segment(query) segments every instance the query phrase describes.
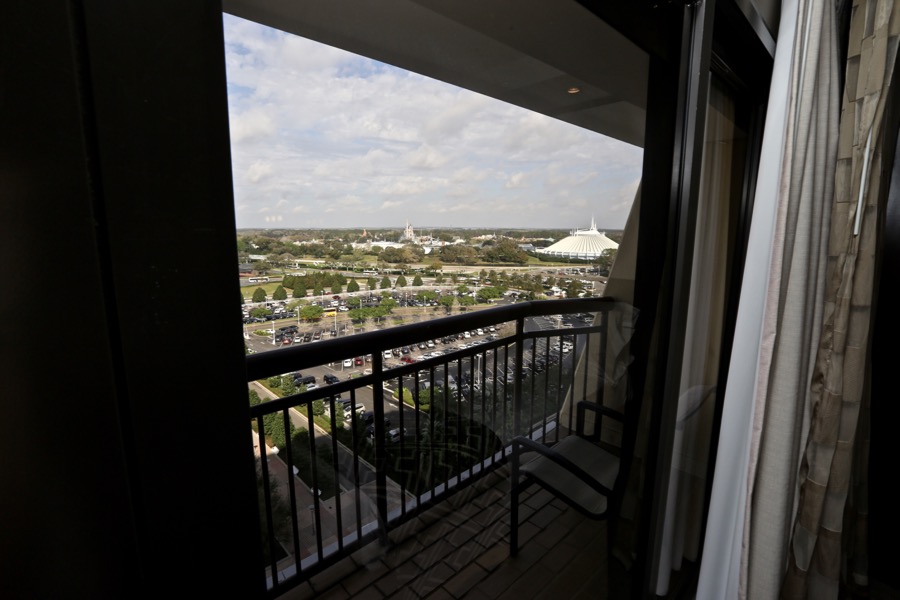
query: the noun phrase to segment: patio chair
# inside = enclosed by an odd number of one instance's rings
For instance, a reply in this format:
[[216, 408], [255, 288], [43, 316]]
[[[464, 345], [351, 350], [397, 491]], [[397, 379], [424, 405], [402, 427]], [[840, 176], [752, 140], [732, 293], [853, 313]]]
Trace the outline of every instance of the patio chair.
[[[577, 404], [576, 432], [549, 446], [525, 436], [515, 437], [512, 446], [510, 492], [511, 496], [510, 555], [515, 557], [518, 553], [519, 495], [526, 487], [536, 483], [566, 502], [586, 517], [598, 520], [607, 519], [617, 514], [625, 486], [627, 468], [630, 464], [630, 448], [633, 437], [628, 430], [625, 414], [593, 402], [582, 401]], [[599, 441], [603, 418], [610, 418], [623, 424], [622, 449], [614, 448]], [[597, 414], [592, 435], [585, 435], [585, 413], [589, 410]], [[613, 531], [608, 529], [608, 545], [612, 545]]]

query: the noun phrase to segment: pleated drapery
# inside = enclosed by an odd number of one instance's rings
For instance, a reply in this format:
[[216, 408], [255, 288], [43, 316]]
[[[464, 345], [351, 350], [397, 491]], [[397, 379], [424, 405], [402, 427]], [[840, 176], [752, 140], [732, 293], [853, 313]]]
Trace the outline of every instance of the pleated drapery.
[[800, 470], [801, 484], [799, 505], [791, 540], [788, 568], [781, 594], [783, 598], [837, 598], [841, 579], [843, 522], [846, 504], [851, 485], [854, 448], [857, 437], [859, 415], [865, 390], [878, 240], [879, 200], [882, 194], [882, 120], [897, 51], [900, 24], [893, 0], [860, 0], [853, 5], [848, 49], [847, 74], [842, 113], [828, 255], [824, 317], [811, 389], [812, 417], [808, 439]]
[[[719, 448], [697, 598], [838, 598], [842, 574], [842, 538], [848, 494], [865, 452], [854, 452], [861, 408], [865, 401], [871, 306], [876, 263], [878, 200], [881, 194], [881, 122], [898, 44], [898, 15], [891, 0], [856, 0], [852, 7], [847, 64], [834, 68], [839, 53], [835, 8], [831, 2], [784, 2], [746, 266], [724, 406]], [[846, 70], [846, 84], [839, 118], [837, 112], [839, 69]], [[792, 38], [788, 71], [783, 68], [787, 38]], [[766, 168], [772, 152], [780, 159], [771, 172]], [[764, 268], [753, 256], [767, 254]]]

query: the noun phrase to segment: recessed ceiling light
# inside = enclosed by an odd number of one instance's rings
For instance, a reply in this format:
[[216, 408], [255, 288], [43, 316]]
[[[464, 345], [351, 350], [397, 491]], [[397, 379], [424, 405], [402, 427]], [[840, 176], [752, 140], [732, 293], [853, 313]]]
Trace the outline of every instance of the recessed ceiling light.
[[573, 87], [575, 86], [568, 88], [567, 92], [570, 94], [576, 94], [581, 92], [581, 89], [578, 87]]

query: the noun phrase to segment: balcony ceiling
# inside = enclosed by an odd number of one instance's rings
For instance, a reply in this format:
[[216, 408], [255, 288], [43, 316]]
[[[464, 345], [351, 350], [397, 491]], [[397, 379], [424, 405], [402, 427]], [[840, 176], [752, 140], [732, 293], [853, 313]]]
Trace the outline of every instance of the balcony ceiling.
[[[365, 56], [490, 96], [638, 146], [643, 146], [649, 56], [578, 3], [568, 0], [224, 0], [224, 10], [230, 14]], [[572, 95], [566, 91], [575, 86], [582, 92]]]

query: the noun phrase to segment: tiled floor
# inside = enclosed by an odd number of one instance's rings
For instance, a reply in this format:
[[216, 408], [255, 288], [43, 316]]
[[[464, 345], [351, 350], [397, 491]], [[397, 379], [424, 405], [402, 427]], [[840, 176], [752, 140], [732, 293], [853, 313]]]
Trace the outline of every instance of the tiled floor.
[[509, 523], [507, 470], [505, 468], [391, 532], [391, 546], [371, 544], [282, 596], [284, 600], [315, 598], [336, 599], [352, 598], [367, 599], [454, 599], [458, 598], [512, 600], [598, 599], [622, 597], [609, 591], [609, 577], [607, 572], [605, 523], [588, 520], [548, 493], [534, 487], [525, 493], [520, 514], [520, 554], [510, 559], [508, 544]]

